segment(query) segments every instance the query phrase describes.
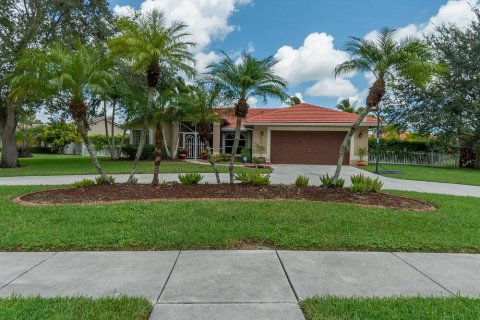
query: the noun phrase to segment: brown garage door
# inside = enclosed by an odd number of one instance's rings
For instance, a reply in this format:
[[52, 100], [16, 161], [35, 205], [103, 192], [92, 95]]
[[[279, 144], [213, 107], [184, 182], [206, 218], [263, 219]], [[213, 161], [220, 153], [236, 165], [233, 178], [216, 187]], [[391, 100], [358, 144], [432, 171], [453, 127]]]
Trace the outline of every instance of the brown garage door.
[[[346, 132], [310, 131], [271, 131], [271, 162], [275, 164], [310, 164], [331, 165], [337, 163], [340, 146], [345, 136]], [[344, 164], [349, 165], [349, 155], [347, 152], [345, 156]]]

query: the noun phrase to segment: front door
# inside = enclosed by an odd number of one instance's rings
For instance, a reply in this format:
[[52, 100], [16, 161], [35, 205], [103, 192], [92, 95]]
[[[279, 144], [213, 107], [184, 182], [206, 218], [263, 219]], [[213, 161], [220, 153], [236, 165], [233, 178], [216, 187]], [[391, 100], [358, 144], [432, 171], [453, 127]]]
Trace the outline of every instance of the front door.
[[187, 157], [189, 159], [196, 159], [201, 158], [201, 153], [203, 149], [204, 151], [204, 144], [201, 140], [199, 135], [195, 132], [191, 132], [193, 133], [183, 133], [183, 140], [184, 144], [183, 148], [187, 149], [188, 150]]

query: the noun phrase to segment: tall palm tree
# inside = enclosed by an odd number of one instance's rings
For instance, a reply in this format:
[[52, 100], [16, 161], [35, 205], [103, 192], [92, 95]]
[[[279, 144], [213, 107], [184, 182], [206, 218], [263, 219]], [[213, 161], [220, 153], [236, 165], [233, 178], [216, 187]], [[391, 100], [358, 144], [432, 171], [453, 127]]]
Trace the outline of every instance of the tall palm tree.
[[113, 81], [113, 77], [109, 70], [112, 67], [110, 61], [103, 58], [103, 50], [82, 45], [78, 43], [74, 49], [68, 49], [59, 44], [40, 50], [31, 50], [25, 53], [18, 63], [20, 72], [12, 81], [13, 90], [10, 96], [13, 99], [21, 99], [27, 96], [50, 101], [55, 99], [62, 102], [73, 119], [79, 133], [87, 148], [90, 158], [98, 173], [108, 182], [106, 175], [97, 158], [87, 133], [88, 128], [87, 117], [89, 99], [101, 99], [106, 97], [108, 88]]
[[221, 183], [217, 166], [212, 155], [210, 141], [212, 130], [212, 124], [218, 122], [222, 119], [215, 109], [221, 106], [223, 102], [220, 87], [215, 85], [199, 84], [192, 88], [190, 92], [182, 95], [179, 100], [179, 103], [186, 112], [186, 119], [196, 125], [199, 135], [203, 142], [207, 153], [207, 158], [215, 174], [217, 183]]
[[431, 79], [433, 75], [438, 74], [444, 71], [444, 67], [434, 62], [432, 54], [427, 45], [423, 42], [415, 38], [406, 37], [400, 40], [396, 39], [396, 29], [384, 28], [379, 34], [376, 40], [371, 40], [352, 37], [346, 46], [346, 50], [353, 58], [339, 65], [335, 69], [335, 76], [357, 72], [367, 72], [372, 74], [375, 80], [370, 88], [366, 101], [366, 106], [348, 132], [341, 146], [336, 171], [333, 179], [336, 181], [340, 174], [345, 152], [356, 129], [362, 122], [369, 112], [376, 109], [385, 94], [388, 80], [397, 77], [403, 77], [410, 80], [416, 85], [423, 88]]
[[140, 158], [145, 142], [151, 116], [150, 112], [156, 95], [156, 88], [163, 67], [178, 71], [182, 71], [188, 75], [194, 74], [192, 49], [195, 47], [195, 43], [184, 40], [189, 34], [185, 33], [186, 25], [179, 22], [175, 22], [168, 26], [163, 11], [154, 10], [150, 12], [142, 15], [137, 15], [134, 20], [126, 19], [120, 20], [119, 25], [122, 34], [118, 37], [109, 41], [110, 48], [114, 54], [127, 60], [132, 66], [135, 71], [144, 73], [146, 77], [146, 83], [148, 91], [148, 95], [147, 103], [143, 111], [143, 116], [144, 120], [142, 133], [135, 160], [132, 166], [129, 182], [132, 182], [135, 174], [137, 164]]
[[249, 53], [245, 53], [241, 56], [239, 61], [235, 61], [225, 54], [223, 59], [219, 62], [209, 66], [210, 71], [207, 76], [207, 81], [219, 86], [223, 92], [225, 98], [231, 101], [235, 101], [235, 115], [237, 118], [235, 136], [229, 168], [230, 179], [230, 183], [234, 183], [234, 165], [236, 153], [239, 145], [241, 126], [243, 119], [247, 116], [249, 108], [248, 99], [255, 97], [261, 97], [265, 103], [268, 97], [279, 98], [282, 102], [288, 97], [285, 93], [286, 87], [286, 81], [275, 73], [273, 69], [278, 61], [272, 56], [258, 60]]

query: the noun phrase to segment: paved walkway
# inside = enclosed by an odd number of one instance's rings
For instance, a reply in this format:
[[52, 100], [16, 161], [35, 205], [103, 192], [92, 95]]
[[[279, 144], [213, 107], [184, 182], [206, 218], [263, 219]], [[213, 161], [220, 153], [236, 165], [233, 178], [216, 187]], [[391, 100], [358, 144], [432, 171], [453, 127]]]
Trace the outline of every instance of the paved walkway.
[[[440, 194], [480, 197], [480, 186], [473, 186], [454, 184], [429, 182], [397, 179], [379, 176], [369, 172], [354, 167], [346, 166], [342, 169], [342, 176], [346, 181], [347, 187], [350, 183], [350, 179], [351, 175], [361, 173], [374, 177], [379, 177], [384, 184], [384, 189], [393, 190], [413, 191]], [[310, 185], [320, 185], [320, 181], [319, 176], [327, 173], [333, 175], [336, 166], [304, 165], [274, 165], [274, 169], [271, 175], [271, 181], [275, 184], [292, 184], [299, 174], [310, 176]], [[68, 184], [85, 178], [94, 179], [96, 175], [70, 175], [66, 176], [28, 176], [6, 177], [0, 177], [0, 185], [57, 185]], [[160, 180], [169, 181], [178, 181], [178, 174], [160, 174]], [[152, 174], [137, 174], [140, 183], [150, 183], [152, 179]], [[126, 182], [128, 178], [128, 174], [118, 174], [114, 176], [117, 182]], [[214, 183], [216, 182], [214, 174], [204, 174], [204, 182]], [[228, 181], [228, 174], [221, 174], [221, 179], [224, 183]]]
[[304, 319], [297, 303], [304, 298], [317, 295], [356, 296], [450, 296], [454, 294], [476, 297], [480, 297], [480, 255], [464, 254], [396, 253], [362, 252], [314, 252], [260, 250], [241, 251], [96, 252], [0, 253], [0, 296], [7, 297], [14, 293], [21, 295], [62, 296], [83, 295], [95, 297], [109, 295], [127, 295], [144, 296], [156, 305], [150, 320], [217, 319]]

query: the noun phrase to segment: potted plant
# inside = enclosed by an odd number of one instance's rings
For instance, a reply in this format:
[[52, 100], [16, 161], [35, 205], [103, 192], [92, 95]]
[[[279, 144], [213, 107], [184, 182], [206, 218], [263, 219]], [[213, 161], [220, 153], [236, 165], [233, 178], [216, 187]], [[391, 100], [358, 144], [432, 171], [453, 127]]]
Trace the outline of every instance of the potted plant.
[[207, 149], [203, 149], [201, 152], [201, 156], [202, 160], [207, 160], [208, 158], [208, 153]]
[[188, 149], [184, 148], [180, 148], [178, 151], [178, 156], [179, 160], [185, 160], [187, 157], [188, 153]]
[[365, 148], [360, 148], [359, 150], [359, 154], [360, 160], [358, 162], [358, 166], [361, 167], [366, 166], [367, 164], [367, 163], [364, 159], [367, 154], [367, 149]]
[[260, 163], [264, 163], [266, 162], [265, 153], [266, 149], [264, 145], [259, 143], [258, 142], [255, 146], [255, 149], [258, 154], [260, 154], [260, 156], [255, 159]]

